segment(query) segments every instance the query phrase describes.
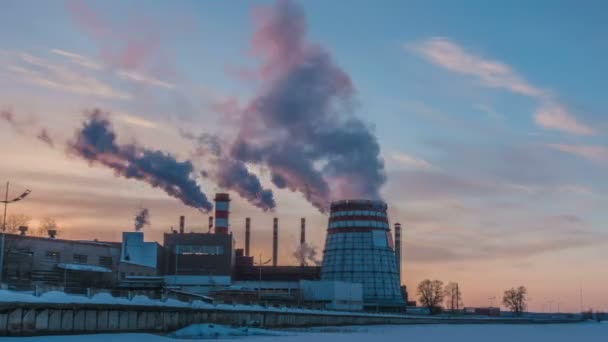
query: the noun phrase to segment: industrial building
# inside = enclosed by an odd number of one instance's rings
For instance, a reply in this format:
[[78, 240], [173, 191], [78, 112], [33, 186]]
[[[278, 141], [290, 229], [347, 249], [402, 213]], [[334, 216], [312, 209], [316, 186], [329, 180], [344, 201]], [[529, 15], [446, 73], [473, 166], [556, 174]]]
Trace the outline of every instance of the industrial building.
[[[7, 234], [3, 282], [14, 288], [38, 285], [62, 287], [73, 292], [88, 287], [160, 293], [171, 291], [187, 296], [210, 296], [219, 302], [251, 304], [258, 303], [308, 306], [339, 310], [404, 310], [407, 295], [402, 294], [399, 280], [400, 224], [395, 224], [395, 243], [391, 237], [385, 202], [358, 200], [332, 202], [322, 266], [307, 266], [303, 259], [297, 266], [279, 266], [279, 220], [275, 217], [272, 222], [272, 258], [267, 262], [257, 261], [250, 255], [251, 219], [246, 217], [244, 248], [236, 248], [237, 244], [230, 229], [230, 195], [220, 192], [215, 198], [215, 213], [209, 220], [209, 230], [205, 232], [187, 232], [185, 216], [179, 217], [179, 228], [164, 234], [162, 244], [144, 241], [144, 232], [123, 232], [122, 242], [74, 241], [58, 239], [53, 236], [41, 237]], [[306, 244], [306, 221], [303, 217], [300, 222], [300, 245]]]
[[323, 281], [338, 281], [363, 284], [364, 305], [368, 308], [379, 307], [385, 308], [392, 307], [401, 307], [405, 305], [400, 286], [399, 273], [393, 242], [390, 232], [387, 214], [387, 205], [380, 201], [358, 200], [346, 200], [332, 203], [331, 208], [324, 253], [321, 277]]

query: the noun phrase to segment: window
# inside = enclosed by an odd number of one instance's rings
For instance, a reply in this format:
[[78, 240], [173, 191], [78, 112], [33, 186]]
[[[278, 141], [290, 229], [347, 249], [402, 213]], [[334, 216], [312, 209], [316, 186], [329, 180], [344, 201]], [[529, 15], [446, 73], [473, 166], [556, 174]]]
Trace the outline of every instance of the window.
[[113, 261], [112, 257], [108, 256], [100, 256], [99, 259], [99, 265], [106, 267], [112, 267], [113, 263]]
[[223, 246], [211, 245], [176, 245], [176, 253], [184, 255], [224, 255], [224, 250]]
[[75, 254], [74, 253], [73, 258], [74, 263], [82, 264], [86, 264], [87, 262], [88, 256], [86, 255], [79, 254]]
[[60, 260], [60, 253], [55, 251], [46, 251], [45, 254], [45, 261], [55, 262], [59, 262]]

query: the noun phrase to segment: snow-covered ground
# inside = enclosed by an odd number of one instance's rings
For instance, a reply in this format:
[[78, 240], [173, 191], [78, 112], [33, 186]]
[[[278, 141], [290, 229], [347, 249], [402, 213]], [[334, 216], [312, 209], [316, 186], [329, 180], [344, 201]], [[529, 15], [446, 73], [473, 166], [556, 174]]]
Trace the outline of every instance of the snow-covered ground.
[[[426, 325], [392, 326], [342, 327], [332, 327], [276, 332], [250, 328], [249, 332], [241, 328], [235, 329], [214, 325], [198, 325], [186, 328], [174, 333], [173, 337], [168, 337], [146, 334], [115, 334], [13, 338], [0, 338], [1, 342], [105, 342], [109, 341], [122, 342], [170, 342], [185, 341], [175, 336], [190, 337], [190, 341], [223, 338], [228, 338], [254, 342], [338, 342], [379, 341], [386, 342], [390, 341], [441, 342], [445, 341], [458, 342], [484, 342], [488, 341], [497, 342], [532, 342], [547, 341], [554, 342], [579, 341], [583, 339], [593, 341], [605, 341], [608, 337], [608, 323], [580, 323], [576, 324], [550, 325]], [[195, 336], [204, 337], [199, 340]]]
[[181, 308], [208, 309], [231, 311], [257, 311], [285, 312], [298, 313], [321, 313], [327, 315], [342, 315], [389, 316], [391, 314], [376, 314], [360, 312], [350, 312], [283, 307], [268, 307], [257, 305], [225, 304], [215, 304], [204, 302], [200, 300], [195, 300], [191, 302], [185, 302], [172, 299], [168, 299], [163, 301], [149, 298], [141, 295], [135, 296], [131, 299], [120, 297], [114, 297], [110, 294], [106, 293], [99, 293], [89, 297], [83, 295], [69, 294], [57, 291], [52, 291], [45, 293], [40, 296], [35, 296], [31, 293], [25, 293], [6, 290], [0, 290], [0, 302], [17, 303], [15, 302], [26, 303], [81, 304], [103, 304], [118, 305], [141, 306], [151, 306]]

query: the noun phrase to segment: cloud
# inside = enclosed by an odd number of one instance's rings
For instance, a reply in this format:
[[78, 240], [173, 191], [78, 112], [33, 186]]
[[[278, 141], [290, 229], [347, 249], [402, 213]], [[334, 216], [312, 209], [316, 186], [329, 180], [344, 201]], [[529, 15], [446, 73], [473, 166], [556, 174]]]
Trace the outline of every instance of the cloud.
[[[128, 81], [138, 83], [143, 85], [159, 87], [169, 89], [175, 89], [175, 84], [160, 80], [150, 76], [134, 70], [117, 69], [113, 72], [120, 78]], [[95, 70], [101, 70], [103, 67], [101, 63], [91, 58], [69, 51], [58, 49], [51, 49], [50, 52], [60, 56], [65, 57], [71, 62], [84, 68]]]
[[51, 49], [50, 52], [55, 54], [61, 56], [68, 58], [72, 62], [86, 68], [94, 70], [98, 70], [102, 69], [102, 65], [96, 61], [84, 56], [71, 52], [59, 49]]
[[551, 129], [570, 133], [580, 135], [592, 135], [596, 133], [594, 129], [582, 123], [578, 122], [576, 118], [569, 114], [563, 106], [553, 104], [543, 106], [536, 111], [535, 116], [535, 120], [538, 125], [547, 129]]
[[115, 116], [116, 119], [127, 124], [144, 128], [149, 128], [154, 129], [159, 127], [156, 123], [145, 119], [141, 117], [126, 113], [119, 112]]
[[164, 88], [171, 89], [175, 88], [175, 84], [159, 80], [155, 78], [134, 71], [118, 70], [117, 73], [121, 78], [142, 84], [150, 86], [155, 86]]
[[94, 77], [77, 72], [63, 65], [53, 63], [44, 59], [25, 53], [18, 53], [18, 63], [3, 66], [5, 70], [22, 81], [47, 88], [57, 90], [85, 95], [90, 95], [99, 97], [125, 100], [132, 99], [131, 95], [121, 90], [116, 89], [109, 85], [100, 81]]
[[407, 44], [406, 49], [416, 52], [432, 63], [450, 71], [463, 75], [474, 77], [485, 87], [503, 89], [516, 94], [536, 99], [540, 102], [540, 106], [535, 115], [535, 122], [542, 128], [560, 131], [566, 133], [580, 135], [591, 135], [596, 132], [590, 127], [580, 122], [576, 118], [565, 106], [561, 105], [551, 92], [531, 83], [511, 67], [505, 63], [473, 54], [449, 39], [442, 37], [434, 37], [417, 44]]
[[484, 58], [470, 53], [457, 44], [446, 38], [440, 37], [433, 37], [419, 44], [413, 45], [407, 45], [406, 48], [417, 52], [433, 63], [451, 71], [465, 75], [476, 77], [484, 85], [488, 87], [501, 88], [526, 96], [539, 98], [548, 96], [547, 92], [531, 84], [506, 64], [499, 61]]
[[599, 163], [604, 164], [608, 164], [608, 147], [603, 146], [587, 145], [560, 144], [559, 144], [547, 144], [547, 146], [553, 149], [558, 150], [565, 153], [569, 153]]
[[404, 153], [400, 152], [394, 152], [390, 154], [391, 159], [397, 162], [402, 165], [410, 168], [427, 169], [431, 169], [433, 166], [428, 162], [422, 159], [418, 159], [414, 157]]

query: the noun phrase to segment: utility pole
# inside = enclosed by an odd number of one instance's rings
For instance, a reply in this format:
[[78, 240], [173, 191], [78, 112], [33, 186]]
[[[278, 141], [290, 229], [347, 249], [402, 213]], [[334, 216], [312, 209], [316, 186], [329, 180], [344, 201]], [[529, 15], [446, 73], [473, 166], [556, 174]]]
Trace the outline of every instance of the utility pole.
[[580, 312], [582, 313], [584, 309], [583, 308], [583, 297], [582, 282], [580, 284]]
[[263, 262], [262, 261], [262, 255], [260, 252], [259, 257], [259, 261], [257, 264], [259, 272], [258, 287], [258, 301], [261, 302], [261, 294], [262, 276], [262, 266], [271, 262], [274, 259], [268, 259], [267, 261]]
[[11, 200], [8, 199], [9, 195], [9, 187], [10, 183], [8, 182], [6, 183], [5, 200], [0, 202], [4, 204], [4, 212], [2, 230], [2, 234], [0, 244], [0, 284], [2, 283], [3, 277], [4, 262], [5, 246], [6, 224], [7, 214], [7, 208], [9, 203], [13, 203], [21, 200], [25, 198], [31, 191], [28, 189], [21, 195]]

